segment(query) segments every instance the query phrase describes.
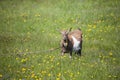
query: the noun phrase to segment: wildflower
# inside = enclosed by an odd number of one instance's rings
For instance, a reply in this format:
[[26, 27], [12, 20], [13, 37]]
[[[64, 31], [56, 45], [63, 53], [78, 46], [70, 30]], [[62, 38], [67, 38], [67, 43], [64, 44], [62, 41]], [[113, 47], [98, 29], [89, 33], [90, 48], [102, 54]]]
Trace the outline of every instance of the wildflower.
[[43, 30], [42, 32], [44, 33], [46, 31]]
[[96, 28], [96, 25], [94, 25], [93, 28]]
[[40, 17], [42, 15], [39, 14], [35, 14], [36, 17]]
[[78, 76], [80, 73], [81, 72], [77, 72]]
[[73, 73], [70, 73], [70, 77], [73, 77]]
[[40, 73], [45, 74], [46, 74], [46, 71], [43, 71]]
[[68, 72], [65, 71], [64, 73], [66, 74]]
[[29, 59], [27, 58], [23, 59], [20, 61], [23, 63], [27, 61]]
[[92, 30], [90, 29], [86, 30], [89, 32]]
[[22, 68], [22, 71], [26, 71], [26, 69], [24, 68]]
[[39, 80], [42, 80], [42, 78], [39, 78]]
[[56, 78], [56, 80], [60, 80], [60, 78]]
[[50, 77], [51, 75], [49, 72], [48, 76]]
[[25, 73], [26, 69], [24, 68], [22, 68], [22, 73]]
[[29, 49], [26, 49], [26, 53], [28, 50]]
[[17, 61], [19, 58], [16, 58]]
[[56, 76], [60, 77], [61, 75], [61, 73], [57, 73], [59, 74]]
[[4, 75], [0, 74], [0, 78], [4, 77], [2, 76]]
[[37, 79], [37, 76], [34, 77]]
[[35, 75], [33, 72], [31, 75], [31, 77], [32, 79]]
[[113, 53], [111, 52], [110, 51], [109, 56], [113, 56]]
[[103, 40], [103, 38], [100, 39]]
[[94, 78], [93, 74], [91, 77], [92, 78]]
[[59, 63], [58, 61], [57, 65], [61, 64]]
[[116, 74], [114, 77], [115, 78], [117, 78]]
[[115, 59], [117, 58], [113, 58], [113, 61], [117, 60]]
[[108, 77], [112, 77], [110, 74]]
[[42, 64], [39, 63], [38, 65], [40, 66]]
[[23, 21], [26, 22], [25, 18]]

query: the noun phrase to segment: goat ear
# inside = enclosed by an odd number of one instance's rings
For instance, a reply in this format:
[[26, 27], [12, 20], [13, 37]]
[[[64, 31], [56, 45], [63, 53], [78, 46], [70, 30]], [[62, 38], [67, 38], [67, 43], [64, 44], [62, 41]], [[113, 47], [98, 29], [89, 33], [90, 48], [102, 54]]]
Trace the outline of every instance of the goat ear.
[[70, 28], [66, 33], [68, 34], [71, 30], [73, 28]]

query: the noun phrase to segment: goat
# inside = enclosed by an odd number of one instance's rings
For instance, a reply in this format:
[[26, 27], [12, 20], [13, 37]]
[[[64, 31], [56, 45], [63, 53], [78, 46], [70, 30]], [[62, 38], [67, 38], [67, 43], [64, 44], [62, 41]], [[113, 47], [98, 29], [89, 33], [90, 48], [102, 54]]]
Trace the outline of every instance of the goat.
[[72, 58], [72, 52], [74, 51], [76, 53], [80, 56], [81, 56], [82, 44], [82, 32], [80, 28], [76, 29], [78, 30], [71, 31], [72, 28], [68, 29], [70, 30], [64, 31], [60, 31], [62, 35], [62, 39], [60, 43], [61, 48], [61, 52], [63, 56], [65, 53], [70, 53], [70, 58]]

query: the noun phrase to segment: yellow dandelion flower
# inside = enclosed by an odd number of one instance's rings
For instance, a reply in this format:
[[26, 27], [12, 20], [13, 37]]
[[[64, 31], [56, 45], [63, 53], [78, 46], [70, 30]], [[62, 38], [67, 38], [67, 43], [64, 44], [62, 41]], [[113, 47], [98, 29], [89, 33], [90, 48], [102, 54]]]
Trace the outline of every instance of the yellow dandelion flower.
[[24, 50], [27, 52], [28, 50], [29, 49]]
[[48, 76], [50, 77], [51, 75], [49, 72]]
[[93, 28], [96, 28], [96, 25], [94, 25]]
[[46, 71], [43, 71], [40, 73], [45, 74], [46, 74]]
[[24, 22], [26, 22], [25, 18], [23, 21]]
[[61, 75], [61, 73], [57, 73], [59, 74], [56, 76], [60, 77]]
[[39, 77], [35, 76], [36, 79]]
[[93, 29], [89, 29], [87, 31], [89, 32]]
[[73, 77], [73, 73], [70, 73], [70, 77]]
[[60, 80], [60, 78], [56, 78], [56, 80]]
[[108, 75], [108, 77], [113, 77], [110, 75]]
[[113, 56], [113, 53], [111, 52], [110, 51], [109, 56]]
[[24, 62], [24, 59], [22, 59], [21, 62]]
[[46, 31], [43, 30], [42, 32], [44, 33]]
[[22, 68], [22, 71], [26, 71], [26, 68]]
[[39, 80], [42, 80], [42, 78], [39, 78]]
[[117, 78], [117, 76], [114, 76], [114, 78]]
[[31, 75], [31, 77], [32, 79], [35, 75], [33, 72]]
[[66, 74], [68, 72], [65, 71], [64, 73]]
[[57, 65], [61, 64], [59, 63], [58, 61]]
[[92, 78], [94, 78], [93, 74], [91, 77]]
[[92, 65], [89, 66], [94, 67], [93, 63]]
[[4, 77], [2, 76], [4, 75], [0, 74], [0, 78]]
[[17, 61], [19, 58], [16, 58]]
[[78, 76], [80, 73], [81, 72], [77, 72]]

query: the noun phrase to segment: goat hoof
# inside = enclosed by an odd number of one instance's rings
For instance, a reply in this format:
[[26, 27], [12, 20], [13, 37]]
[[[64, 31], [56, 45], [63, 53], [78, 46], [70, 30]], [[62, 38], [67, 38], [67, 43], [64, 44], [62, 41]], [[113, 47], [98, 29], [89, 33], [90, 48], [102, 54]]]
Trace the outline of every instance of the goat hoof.
[[64, 54], [65, 53], [60, 54], [63, 56]]

